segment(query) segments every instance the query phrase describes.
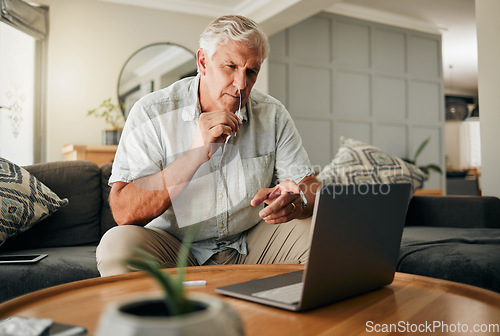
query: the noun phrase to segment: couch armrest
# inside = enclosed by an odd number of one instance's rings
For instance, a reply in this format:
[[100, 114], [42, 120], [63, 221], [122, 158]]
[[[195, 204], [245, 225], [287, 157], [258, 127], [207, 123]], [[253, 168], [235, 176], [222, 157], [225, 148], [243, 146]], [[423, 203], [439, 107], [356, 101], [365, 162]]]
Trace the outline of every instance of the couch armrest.
[[496, 197], [482, 196], [414, 196], [410, 202], [406, 218], [406, 226], [454, 227], [461, 228], [500, 228], [500, 199]]
[[111, 174], [112, 166], [111, 162], [106, 164], [102, 165], [100, 169], [101, 173], [101, 194], [102, 192], [101, 201], [101, 205], [100, 230], [101, 237], [108, 230], [112, 227], [117, 225], [114, 219], [110, 208], [109, 201], [109, 195], [111, 188], [108, 184], [109, 179]]
[[33, 175], [61, 198], [69, 198], [69, 204], [41, 221], [25, 232], [8, 240], [2, 245], [1, 250], [15, 250], [54, 247], [63, 247], [79, 245], [97, 245], [100, 238], [100, 222], [101, 192], [99, 167], [94, 163], [83, 161], [60, 161], [56, 162], [41, 163], [23, 167]]

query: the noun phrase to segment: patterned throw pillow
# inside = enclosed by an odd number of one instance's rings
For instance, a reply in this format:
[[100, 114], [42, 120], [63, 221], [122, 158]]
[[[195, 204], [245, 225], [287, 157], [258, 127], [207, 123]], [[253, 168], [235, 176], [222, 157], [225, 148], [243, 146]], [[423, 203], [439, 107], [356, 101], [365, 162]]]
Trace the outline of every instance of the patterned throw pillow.
[[24, 169], [3, 158], [0, 157], [0, 245], [2, 245], [7, 239], [25, 231], [62, 207], [68, 204], [68, 199], [61, 199], [52, 191]]
[[399, 158], [382, 151], [376, 147], [367, 144], [357, 140], [341, 138], [341, 145], [336, 155], [331, 163], [324, 167], [317, 178], [325, 185], [334, 184], [362, 184], [411, 183], [413, 191], [421, 187], [428, 176], [417, 167]]

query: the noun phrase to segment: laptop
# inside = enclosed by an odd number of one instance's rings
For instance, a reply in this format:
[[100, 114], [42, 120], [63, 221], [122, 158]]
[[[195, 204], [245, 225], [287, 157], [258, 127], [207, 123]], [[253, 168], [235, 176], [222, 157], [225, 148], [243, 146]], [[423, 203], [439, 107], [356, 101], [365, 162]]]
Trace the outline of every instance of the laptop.
[[217, 288], [216, 292], [225, 295], [293, 311], [306, 311], [371, 291], [392, 283], [396, 268], [406, 213], [411, 195], [411, 184], [366, 184], [364, 185], [335, 185], [323, 187], [318, 191], [315, 202], [311, 226], [309, 259], [304, 270]]

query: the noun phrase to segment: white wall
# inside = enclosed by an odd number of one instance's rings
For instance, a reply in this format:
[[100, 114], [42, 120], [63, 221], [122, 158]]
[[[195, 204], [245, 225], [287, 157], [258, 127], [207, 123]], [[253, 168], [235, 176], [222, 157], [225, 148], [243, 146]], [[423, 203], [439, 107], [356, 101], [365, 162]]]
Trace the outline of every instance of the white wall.
[[141, 8], [87, 0], [38, 0], [38, 2], [50, 7], [50, 28], [48, 46], [47, 92], [47, 156], [44, 161], [62, 160], [64, 156], [59, 152], [64, 144], [101, 144], [101, 131], [106, 127], [103, 121], [86, 115], [88, 110], [97, 107], [105, 98], [112, 97], [116, 104], [116, 86], [121, 68], [131, 54], [145, 45], [156, 42], [171, 42], [180, 44], [194, 52], [198, 49], [198, 37], [211, 18]]
[[476, 14], [478, 41], [478, 79], [480, 111], [482, 158], [482, 177], [481, 182], [483, 195], [488, 195], [500, 197], [500, 180], [499, 176], [500, 156], [498, 147], [500, 143], [500, 134], [499, 130], [500, 122], [500, 106], [498, 103], [498, 99], [500, 91], [500, 41], [499, 37], [500, 31], [500, 21], [497, 14], [500, 13], [500, 1], [496, 0], [476, 0]]

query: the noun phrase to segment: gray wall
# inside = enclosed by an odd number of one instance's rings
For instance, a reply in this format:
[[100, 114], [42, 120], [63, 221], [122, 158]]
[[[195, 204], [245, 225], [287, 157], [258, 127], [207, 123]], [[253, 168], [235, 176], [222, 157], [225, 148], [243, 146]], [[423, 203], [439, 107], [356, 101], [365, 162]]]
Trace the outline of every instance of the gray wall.
[[[327, 13], [321, 13], [270, 37], [271, 51], [269, 62], [269, 92], [287, 106], [299, 130], [313, 165], [323, 166], [331, 161], [338, 149], [340, 136], [350, 137], [370, 143], [398, 157], [412, 157], [421, 142], [430, 136], [432, 140], [419, 158], [417, 164], [434, 163], [444, 166], [444, 96], [441, 64], [441, 37]], [[425, 184], [425, 188], [444, 188], [444, 177], [434, 172]]]

